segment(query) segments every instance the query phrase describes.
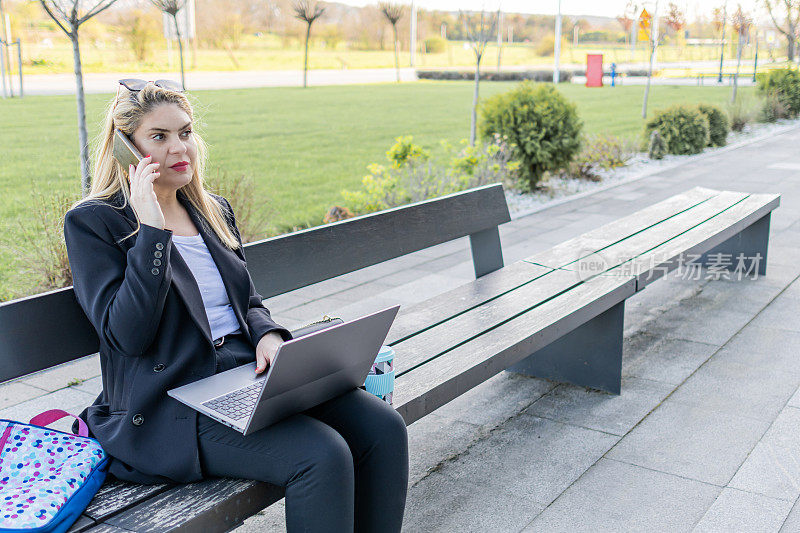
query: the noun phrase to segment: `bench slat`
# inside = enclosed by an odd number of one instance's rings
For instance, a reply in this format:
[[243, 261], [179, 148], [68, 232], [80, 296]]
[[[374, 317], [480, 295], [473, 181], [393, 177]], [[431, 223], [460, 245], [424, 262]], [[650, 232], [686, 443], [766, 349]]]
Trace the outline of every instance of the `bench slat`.
[[112, 525], [106, 524], [100, 524], [92, 528], [84, 531], [91, 531], [91, 533], [128, 533], [131, 531], [139, 531], [120, 528]]
[[549, 249], [537, 253], [524, 260], [554, 268], [559, 268], [576, 259], [576, 253], [581, 250], [590, 251], [595, 251], [614, 244], [640, 232], [646, 231], [653, 226], [660, 224], [681, 213], [693, 210], [720, 194], [720, 191], [700, 187], [696, 187], [684, 193], [674, 196], [620, 219], [616, 220], [559, 244]]
[[427, 366], [430, 361], [462, 344], [482, 335], [517, 316], [545, 303], [549, 299], [582, 283], [575, 272], [559, 270], [547, 274], [519, 287], [476, 308], [466, 312], [395, 345], [395, 372], [397, 377], [421, 365]]
[[438, 198], [408, 205], [268, 239], [249, 244], [245, 249], [250, 274], [259, 293], [267, 298], [449, 241], [495, 227], [511, 220], [501, 184], [493, 184]]
[[452, 318], [535, 279], [553, 270], [526, 262], [517, 262], [502, 269], [485, 275], [478, 279], [436, 296], [426, 301], [408, 306], [402, 306], [387, 337], [386, 343], [390, 345], [396, 344], [411, 336]]
[[75, 298], [72, 286], [0, 304], [0, 382], [12, 379], [98, 352], [99, 342], [95, 331]]
[[85, 515], [97, 521], [101, 521], [107, 517], [166, 491], [174, 486], [168, 484], [148, 485], [143, 485], [112, 479], [103, 484], [84, 512]]
[[71, 526], [66, 533], [81, 533], [97, 522], [85, 515], [81, 515]]
[[637, 281], [637, 290], [641, 290], [648, 284], [658, 279], [668, 272], [678, 267], [681, 253], [692, 259], [691, 255], [704, 253], [738, 233], [774, 210], [780, 204], [780, 195], [774, 194], [751, 195], [751, 196], [730, 209], [652, 250], [608, 272], [612, 273], [617, 272], [626, 276], [630, 273], [636, 273]]
[[[688, 230], [705, 220], [715, 216], [746, 198], [746, 193], [724, 191], [696, 205], [637, 232], [621, 226], [607, 229], [604, 236], [600, 238], [584, 235], [568, 241], [569, 246], [559, 246], [557, 253], [550, 254], [550, 262], [544, 263], [531, 257], [524, 260], [552, 268], [573, 268], [580, 260], [596, 254], [608, 260], [615, 260], [622, 257], [627, 258], [640, 254]], [[647, 216], [648, 207], [633, 215]]]
[[[106, 520], [106, 524], [129, 530], [151, 532], [198, 531], [206, 528], [215, 531], [225, 531], [231, 529], [260, 510], [284, 497], [284, 489], [275, 485], [242, 479], [213, 478], [198, 482], [179, 486], [156, 496], [120, 514]], [[91, 528], [90, 532], [94, 533], [96, 528]]]
[[393, 396], [395, 408], [404, 418], [407, 424], [414, 422], [515, 363], [544, 347], [635, 293], [635, 279], [626, 277], [607, 275], [593, 278], [562, 295], [486, 333], [415, 369], [397, 377]]

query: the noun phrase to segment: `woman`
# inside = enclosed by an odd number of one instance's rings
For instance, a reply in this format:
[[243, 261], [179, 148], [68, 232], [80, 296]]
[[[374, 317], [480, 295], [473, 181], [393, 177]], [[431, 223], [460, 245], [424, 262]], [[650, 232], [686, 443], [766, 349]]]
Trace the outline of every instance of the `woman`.
[[[167, 396], [168, 390], [255, 360], [257, 374], [267, 369], [280, 343], [291, 338], [291, 332], [273, 321], [250, 279], [234, 214], [227, 200], [204, 190], [203, 177], [207, 149], [193, 128], [193, 109], [179, 86], [122, 79], [118, 94], [110, 106], [96, 153], [91, 193], [66, 213], [64, 231], [76, 298], [99, 334], [103, 392], [81, 415], [112, 460], [108, 471], [118, 478], [141, 483], [190, 482], [209, 476], [249, 478], [285, 486], [287, 531], [400, 531], [408, 476], [407, 433], [402, 417], [386, 403], [358, 388], [246, 437]], [[113, 128], [120, 128], [146, 157], [136, 166], [125, 169], [113, 158]]]

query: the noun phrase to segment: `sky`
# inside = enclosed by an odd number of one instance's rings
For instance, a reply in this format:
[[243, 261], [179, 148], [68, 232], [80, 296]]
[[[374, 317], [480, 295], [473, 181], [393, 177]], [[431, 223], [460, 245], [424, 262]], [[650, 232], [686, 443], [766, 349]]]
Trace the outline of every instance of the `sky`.
[[[547, 14], [555, 14], [557, 10], [558, 0], [416, 0], [418, 5], [425, 8], [452, 11], [460, 9], [468, 9], [479, 10], [483, 6], [488, 10], [495, 10], [500, 6], [504, 11], [524, 13]], [[562, 14], [575, 15], [617, 16], [624, 11], [628, 0], [561, 0]], [[698, 12], [709, 15], [714, 7], [721, 6], [725, 0], [671, 0], [682, 8], [690, 20], [694, 18]], [[741, 3], [744, 10], [762, 15], [759, 0], [728, 0], [729, 11], [734, 10], [737, 3]], [[335, 0], [345, 4], [359, 6], [371, 4], [377, 4], [377, 0]], [[644, 4], [650, 11], [654, 6], [656, 0], [634, 0], [635, 4], [639, 5], [639, 11]], [[670, 0], [659, 0], [659, 11], [664, 11]], [[403, 0], [407, 5], [411, 0]]]

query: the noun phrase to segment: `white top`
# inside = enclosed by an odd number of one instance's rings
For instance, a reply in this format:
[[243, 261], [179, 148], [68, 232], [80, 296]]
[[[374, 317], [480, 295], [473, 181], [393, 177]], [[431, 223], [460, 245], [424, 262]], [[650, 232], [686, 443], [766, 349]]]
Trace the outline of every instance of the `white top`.
[[230, 304], [229, 298], [218, 269], [200, 233], [194, 236], [182, 236], [173, 234], [172, 240], [195, 277], [204, 305], [211, 331], [212, 339], [215, 340], [224, 335], [240, 332], [240, 326]]

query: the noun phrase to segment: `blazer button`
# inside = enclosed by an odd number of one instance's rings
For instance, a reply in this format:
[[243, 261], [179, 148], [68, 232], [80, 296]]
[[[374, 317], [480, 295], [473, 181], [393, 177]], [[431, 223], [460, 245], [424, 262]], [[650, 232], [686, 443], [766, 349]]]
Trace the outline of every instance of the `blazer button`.
[[164, 370], [165, 369], [165, 365], [160, 363], [156, 365], [153, 370], [156, 372], [160, 372]]
[[158, 268], [153, 268], [151, 271], [152, 274], [154, 275], [158, 275], [160, 271]]
[[156, 266], [160, 266], [161, 264], [161, 260], [159, 259], [155, 259], [154, 258], [153, 263]]
[[161, 242], [159, 242], [155, 244], [156, 249], [158, 250], [162, 250], [164, 246]]
[[143, 415], [139, 414], [135, 414], [132, 419], [132, 421], [133, 425], [137, 426], [141, 426], [143, 424], [144, 420], [144, 419]]
[[158, 251], [155, 251], [154, 253], [154, 257], [159, 258], [163, 257], [162, 256], [162, 252]]

